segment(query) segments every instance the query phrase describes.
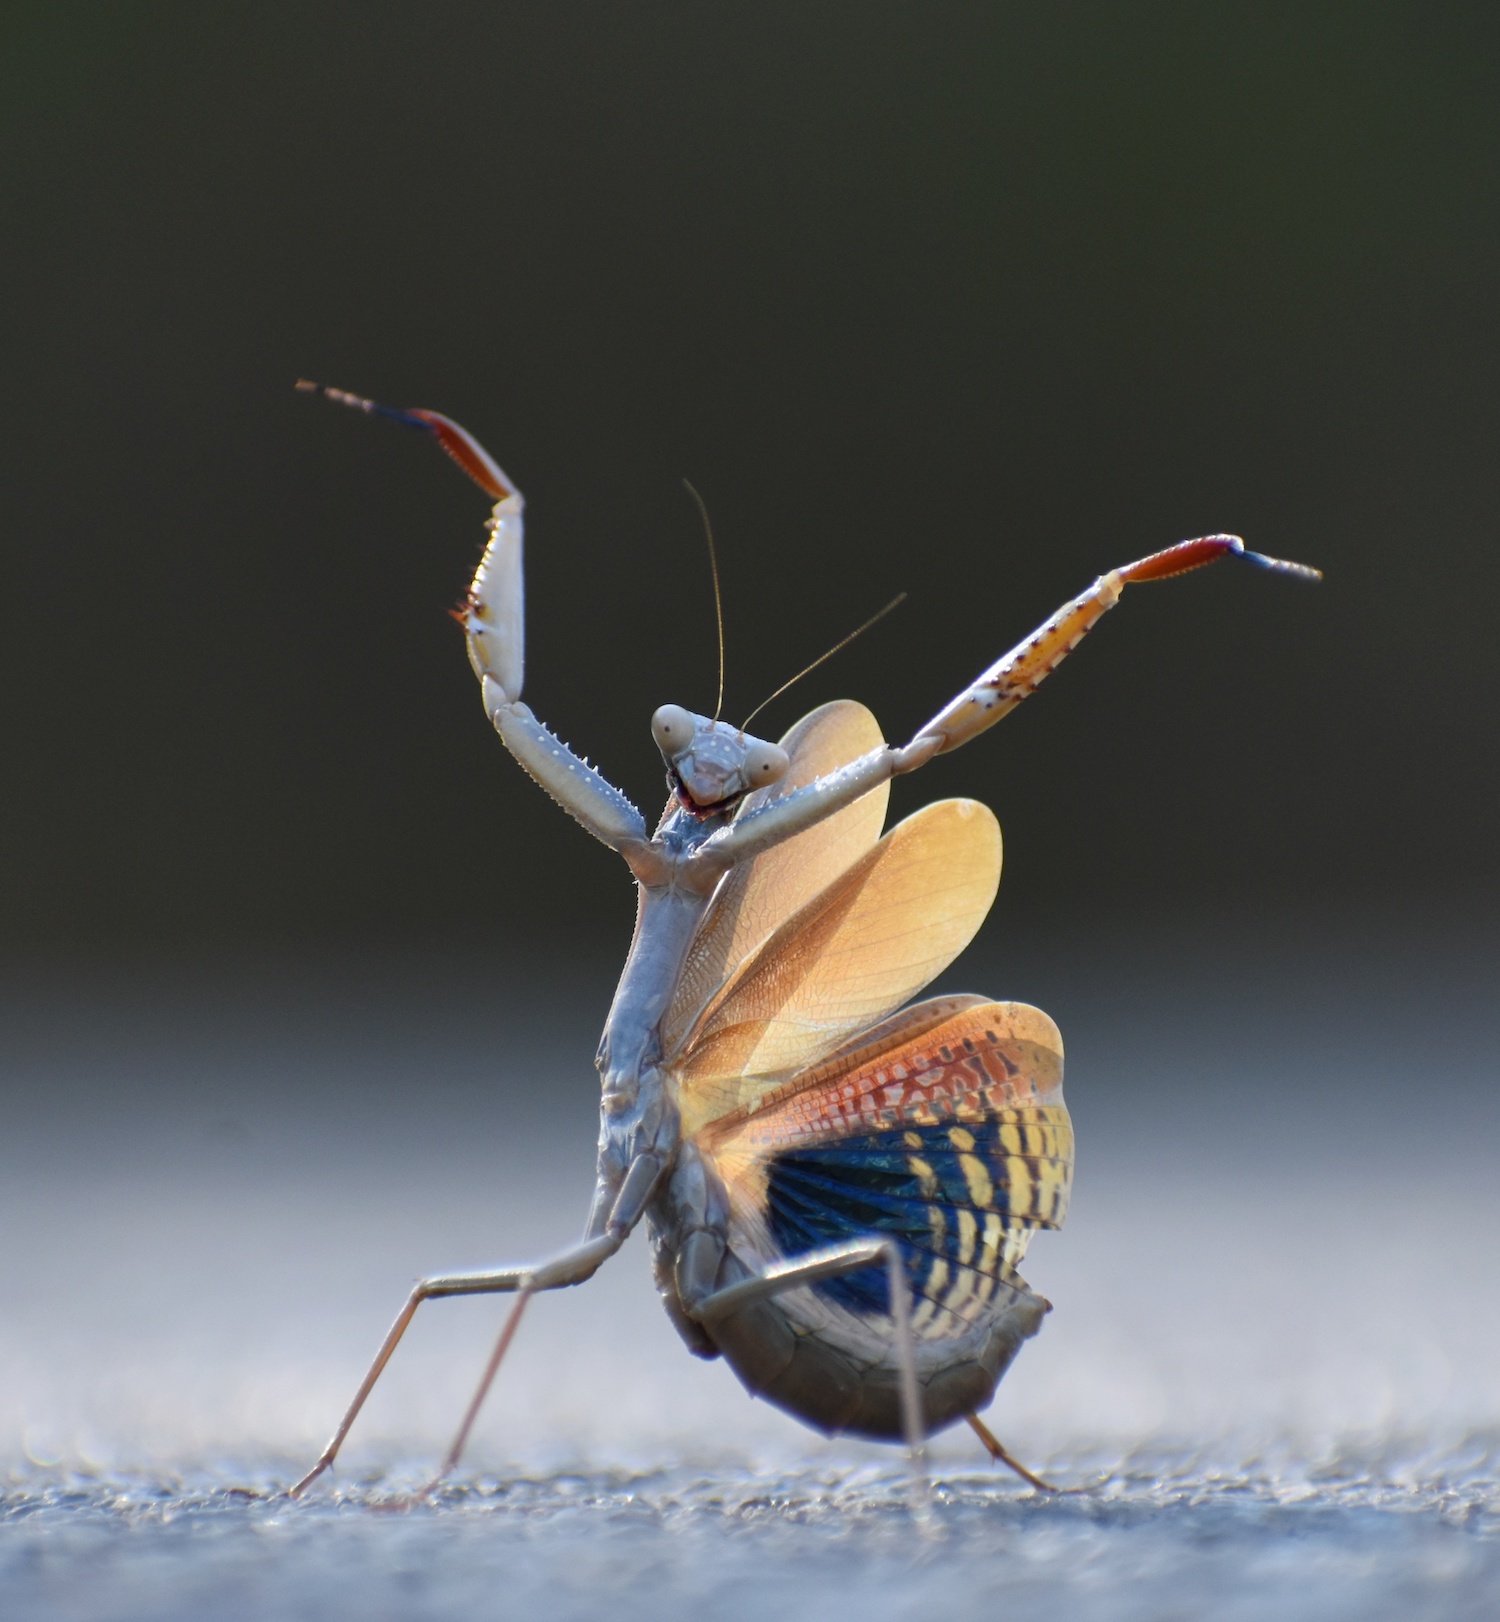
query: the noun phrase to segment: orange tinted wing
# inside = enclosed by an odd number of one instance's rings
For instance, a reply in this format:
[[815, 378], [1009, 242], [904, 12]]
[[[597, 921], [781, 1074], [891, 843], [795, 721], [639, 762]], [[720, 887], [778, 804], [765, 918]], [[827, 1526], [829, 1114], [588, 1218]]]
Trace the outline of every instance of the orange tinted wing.
[[[918, 1004], [794, 1077], [752, 1111], [741, 1110], [704, 1128], [696, 1142], [724, 1178], [732, 1209], [732, 1239], [769, 1260], [872, 1234], [889, 1234], [900, 1243], [917, 1301], [914, 1325], [925, 1339], [955, 1334], [1004, 1306], [1032, 1231], [1060, 1226], [1066, 1213], [1073, 1161], [1072, 1130], [1062, 1096], [1062, 1043], [1053, 1021], [1034, 1007], [952, 996]], [[819, 1286], [828, 1297], [855, 1312], [886, 1311], [883, 1276], [878, 1268]]]
[[[718, 888], [689, 953], [663, 1028], [664, 1051], [675, 1053], [705, 1005], [727, 978], [786, 918], [813, 897], [876, 842], [883, 826], [889, 794], [887, 782], [836, 814], [729, 873]], [[737, 816], [774, 801], [880, 747], [884, 741], [877, 721], [868, 709], [855, 701], [841, 700], [825, 704], [802, 718], [780, 741], [790, 758], [788, 773], [775, 785], [747, 796]]]
[[972, 800], [949, 800], [930, 805], [902, 822], [823, 890], [784, 921], [711, 1000], [688, 1038], [677, 1070], [684, 1129], [688, 1134], [721, 1115], [751, 1106], [805, 1065], [829, 1054], [855, 1032], [887, 1015], [941, 972], [966, 946], [986, 916], [998, 886], [1002, 848], [998, 824], [988, 808]]

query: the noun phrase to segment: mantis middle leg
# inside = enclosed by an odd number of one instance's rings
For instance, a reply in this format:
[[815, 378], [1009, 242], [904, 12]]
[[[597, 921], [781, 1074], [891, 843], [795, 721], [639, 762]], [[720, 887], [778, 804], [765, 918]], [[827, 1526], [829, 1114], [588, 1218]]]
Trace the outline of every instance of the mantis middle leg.
[[692, 1315], [708, 1327], [744, 1306], [790, 1289], [850, 1273], [883, 1261], [887, 1267], [904, 1435], [914, 1470], [926, 1491], [925, 1426], [915, 1368], [910, 1288], [898, 1245], [889, 1239], [869, 1239], [823, 1248], [774, 1266], [762, 1274], [721, 1289], [690, 1308]]

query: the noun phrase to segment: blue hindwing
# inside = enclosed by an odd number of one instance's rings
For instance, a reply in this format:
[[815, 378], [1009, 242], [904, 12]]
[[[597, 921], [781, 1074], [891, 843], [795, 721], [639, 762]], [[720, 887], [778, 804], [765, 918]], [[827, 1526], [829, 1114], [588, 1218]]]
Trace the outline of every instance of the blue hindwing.
[[[989, 1114], [987, 1119], [901, 1127], [778, 1152], [768, 1162], [767, 1215], [773, 1238], [787, 1257], [863, 1236], [890, 1234], [898, 1240], [922, 1321], [950, 1312], [969, 1322], [985, 1310], [1024, 1244], [1024, 1230], [1060, 1224], [1071, 1168], [1071, 1137], [1061, 1108]], [[874, 1266], [812, 1286], [831, 1301], [858, 1314], [890, 1312], [885, 1268]]]

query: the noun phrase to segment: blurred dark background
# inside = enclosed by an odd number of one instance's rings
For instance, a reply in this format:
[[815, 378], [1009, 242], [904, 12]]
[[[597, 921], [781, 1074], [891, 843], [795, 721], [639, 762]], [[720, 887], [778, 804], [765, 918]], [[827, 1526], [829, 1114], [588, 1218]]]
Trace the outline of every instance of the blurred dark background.
[[1098, 572], [1184, 536], [1223, 529], [1328, 571], [1317, 590], [1231, 567], [1136, 593], [1041, 695], [979, 744], [903, 786], [897, 807], [964, 792], [994, 804], [1008, 835], [1002, 912], [1011, 928], [1176, 913], [1360, 916], [1372, 906], [1486, 916], [1495, 898], [1497, 508], [1500, 23], [1492, 6], [696, 5], [68, 5], [49, 0], [0, 12], [0, 354], [4, 354], [0, 710], [8, 768], [0, 808], [0, 945], [12, 953], [411, 942], [515, 946], [554, 928], [623, 944], [630, 907], [626, 873], [522, 779], [489, 730], [447, 606], [460, 596], [482, 543], [485, 502], [422, 440], [293, 395], [297, 375], [451, 413], [480, 436], [529, 497], [529, 702], [653, 814], [662, 790], [646, 721], [662, 700], [713, 706], [714, 636], [705, 549], [682, 475], [708, 499], [723, 556], [732, 716], [904, 587], [909, 604], [766, 716], [772, 736], [826, 697], [860, 696], [899, 737]]

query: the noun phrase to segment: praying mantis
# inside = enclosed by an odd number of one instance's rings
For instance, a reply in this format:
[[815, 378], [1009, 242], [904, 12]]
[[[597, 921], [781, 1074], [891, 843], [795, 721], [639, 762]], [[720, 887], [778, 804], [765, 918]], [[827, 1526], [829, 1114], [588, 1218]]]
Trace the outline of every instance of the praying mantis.
[[661, 1302], [692, 1354], [724, 1358], [748, 1389], [819, 1430], [905, 1443], [920, 1474], [925, 1438], [963, 1419], [996, 1459], [1039, 1489], [1049, 1485], [1014, 1459], [980, 1419], [1004, 1372], [1050, 1308], [1017, 1271], [1033, 1232], [1062, 1225], [1071, 1185], [1074, 1137], [1062, 1093], [1063, 1044], [1055, 1024], [1037, 1008], [966, 994], [908, 1002], [961, 953], [982, 924], [998, 889], [1002, 842], [994, 814], [973, 799], [939, 800], [882, 834], [889, 782], [973, 740], [1025, 700], [1132, 584], [1163, 580], [1228, 557], [1308, 580], [1319, 571], [1250, 552], [1231, 534], [1187, 540], [1105, 574], [980, 675], [899, 747], [886, 744], [870, 711], [848, 700], [821, 705], [775, 743], [670, 702], [655, 710], [650, 731], [666, 766], [671, 794], [654, 833], [626, 796], [553, 735], [523, 702], [523, 497], [474, 437], [441, 413], [388, 408], [338, 389], [300, 388], [428, 432], [493, 501], [488, 541], [459, 617], [487, 715], [519, 765], [586, 831], [622, 856], [638, 884], [638, 922], [595, 1059], [602, 1083], [596, 1186], [581, 1240], [547, 1261], [425, 1278], [409, 1294], [322, 1455], [290, 1491], [296, 1497], [327, 1470], [421, 1304], [449, 1296], [511, 1293], [516, 1299], [437, 1480], [457, 1465], [475, 1419], [533, 1295], [586, 1282], [646, 1222]]

